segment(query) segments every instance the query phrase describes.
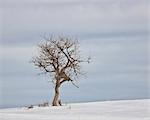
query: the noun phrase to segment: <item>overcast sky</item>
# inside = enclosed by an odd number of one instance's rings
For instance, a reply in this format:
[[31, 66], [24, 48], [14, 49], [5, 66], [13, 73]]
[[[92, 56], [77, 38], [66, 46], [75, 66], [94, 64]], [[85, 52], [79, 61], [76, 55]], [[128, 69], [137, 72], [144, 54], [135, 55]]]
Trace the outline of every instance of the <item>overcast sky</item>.
[[[44, 77], [44, 81], [42, 76], [37, 76], [38, 70], [35, 70], [34, 66], [29, 63], [30, 59], [36, 53], [36, 46], [42, 38], [42, 36], [51, 34], [71, 36], [79, 39], [83, 56], [92, 56], [92, 63], [83, 67], [87, 73], [87, 77], [78, 81], [81, 88], [77, 90], [69, 86], [65, 85], [63, 89], [63, 97], [64, 101], [86, 101], [110, 99], [144, 98], [148, 98], [148, 69], [149, 65], [148, 60], [148, 45], [149, 21], [148, 17], [150, 13], [149, 4], [149, 0], [0, 0], [0, 64], [1, 68], [0, 73], [0, 82], [2, 87], [1, 98], [1, 106], [17, 105], [15, 103], [24, 104], [30, 103], [33, 101], [38, 102], [44, 100], [51, 99], [52, 89], [47, 83], [47, 77]], [[14, 98], [13, 101], [8, 100], [16, 97], [18, 97], [17, 102]], [[72, 93], [79, 96], [78, 98], [74, 98]], [[20, 102], [22, 97], [24, 97], [24, 101]]]
[[135, 34], [135, 33], [140, 34], [145, 34], [148, 29], [148, 0], [86, 0], [88, 1], [82, 0], [43, 0], [4, 0], [1, 5], [2, 29], [1, 33], [3, 38], [2, 42], [10, 44], [12, 41], [16, 43], [33, 41], [45, 33], [49, 33], [70, 34], [78, 35], [84, 33], [88, 34], [97, 33], [103, 33], [107, 34], [112, 33], [123, 33], [127, 34], [129, 32]]

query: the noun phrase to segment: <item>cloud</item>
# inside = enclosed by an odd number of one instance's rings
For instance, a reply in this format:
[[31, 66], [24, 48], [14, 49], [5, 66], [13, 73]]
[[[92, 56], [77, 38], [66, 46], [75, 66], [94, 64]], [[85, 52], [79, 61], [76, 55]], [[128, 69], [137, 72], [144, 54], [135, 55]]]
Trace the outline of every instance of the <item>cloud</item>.
[[74, 34], [76, 35], [84, 33], [100, 33], [121, 32], [119, 31], [127, 32], [140, 31], [144, 32], [148, 30], [148, 6], [146, 1], [135, 0], [131, 1], [126, 0], [120, 1], [109, 0], [105, 1], [100, 1], [96, 0], [92, 1], [91, 0], [87, 1], [72, 0], [72, 1], [65, 0], [61, 1], [46, 1], [40, 1], [42, 0], [30, 2], [32, 1], [17, 1], [13, 2], [9, 1], [3, 1], [4, 6], [1, 6], [2, 11], [2, 28], [0, 33], [2, 34], [2, 41], [9, 41], [10, 39], [13, 41], [19, 41], [23, 42], [36, 40], [34, 36], [39, 36], [44, 33], [53, 33], [60, 34], [58, 33], [70, 34]]

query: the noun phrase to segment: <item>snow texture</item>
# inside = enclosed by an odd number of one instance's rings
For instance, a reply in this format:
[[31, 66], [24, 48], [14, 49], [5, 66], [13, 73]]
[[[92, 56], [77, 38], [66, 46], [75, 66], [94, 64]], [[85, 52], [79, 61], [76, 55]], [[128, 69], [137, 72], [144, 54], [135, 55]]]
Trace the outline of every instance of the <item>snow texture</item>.
[[33, 109], [29, 109], [25, 107], [21, 108], [16, 108], [0, 109], [0, 120], [150, 120], [150, 99], [143, 99], [141, 100], [130, 100], [110, 101], [99, 102], [79, 103], [69, 104], [59, 107], [51, 107], [53, 106], [47, 107], [39, 107], [35, 106]]

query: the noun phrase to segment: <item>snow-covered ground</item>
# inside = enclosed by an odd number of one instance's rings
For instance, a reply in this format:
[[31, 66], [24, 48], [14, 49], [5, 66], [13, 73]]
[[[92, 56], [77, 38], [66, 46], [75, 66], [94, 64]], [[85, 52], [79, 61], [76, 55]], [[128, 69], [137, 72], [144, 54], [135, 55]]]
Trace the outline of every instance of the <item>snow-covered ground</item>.
[[0, 109], [0, 120], [150, 120], [150, 99], [145, 99], [141, 100], [127, 100], [113, 101], [95, 102], [83, 103], [79, 103], [69, 104], [64, 106], [58, 107], [34, 107], [33, 109], [21, 108], [14, 108], [4, 109]]

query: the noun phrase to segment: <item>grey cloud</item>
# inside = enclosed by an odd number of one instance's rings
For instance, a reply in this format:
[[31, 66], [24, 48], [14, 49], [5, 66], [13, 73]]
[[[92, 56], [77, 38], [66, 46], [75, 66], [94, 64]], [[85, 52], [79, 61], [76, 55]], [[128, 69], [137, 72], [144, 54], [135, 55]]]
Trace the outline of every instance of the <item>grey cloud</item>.
[[[86, 1], [88, 2], [82, 1], [71, 1], [70, 4], [66, 4], [70, 1], [63, 0], [61, 3], [65, 3], [64, 5], [60, 5], [61, 2], [55, 1], [48, 2], [48, 1], [42, 2], [45, 4], [49, 3], [48, 6], [51, 5], [53, 6], [47, 7], [39, 2], [35, 2], [40, 4], [38, 6], [33, 6], [29, 7], [23, 4], [23, 7], [17, 7], [5, 6], [1, 7], [2, 11], [3, 11], [1, 16], [2, 18], [2, 25], [0, 33], [1, 33], [1, 39], [7, 43], [13, 42], [17, 41], [24, 42], [36, 41], [37, 37], [44, 33], [53, 33], [57, 34], [61, 33], [66, 34], [72, 34], [77, 35], [82, 34], [101, 33], [103, 37], [103, 33], [108, 33], [115, 34], [120, 32], [128, 34], [135, 33], [139, 34], [139, 32], [143, 33], [147, 33], [148, 29], [148, 16], [147, 12], [148, 12], [146, 1], [141, 1], [137, 0], [133, 1], [117, 1], [111, 0], [105, 1]], [[17, 0], [12, 6], [16, 3], [22, 4]], [[7, 4], [14, 2], [7, 1]], [[31, 3], [30, 1], [26, 1], [26, 3]], [[77, 2], [79, 4], [73, 4]], [[86, 2], [88, 4], [82, 4]], [[108, 36], [111, 34], [105, 34]], [[101, 4], [97, 4], [97, 2], [100, 3]], [[35, 4], [34, 0], [33, 5]], [[121, 35], [124, 36], [124, 34]]]

